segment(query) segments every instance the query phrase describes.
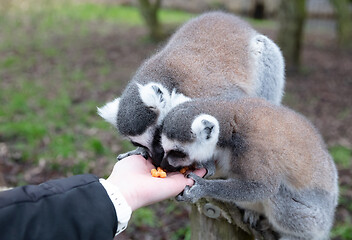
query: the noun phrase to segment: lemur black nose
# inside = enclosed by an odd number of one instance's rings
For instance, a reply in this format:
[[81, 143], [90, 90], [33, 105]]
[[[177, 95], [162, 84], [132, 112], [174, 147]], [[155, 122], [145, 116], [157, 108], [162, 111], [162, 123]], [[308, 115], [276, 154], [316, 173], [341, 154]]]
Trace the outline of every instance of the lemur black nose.
[[160, 138], [161, 140], [161, 128], [159, 127], [158, 126], [155, 130], [154, 137], [153, 139], [151, 152], [152, 154], [152, 162], [155, 167], [160, 167], [164, 156], [164, 151], [161, 145]]
[[169, 164], [168, 159], [167, 157], [162, 159], [160, 167], [168, 172], [173, 172], [178, 171], [179, 168], [173, 167], [173, 166]]
[[162, 161], [164, 156], [164, 151], [162, 147], [160, 146], [153, 146], [152, 151], [152, 162], [155, 167], [157, 167], [161, 166]]
[[154, 135], [151, 152], [152, 152], [152, 162], [155, 167], [160, 167], [169, 172], [177, 171], [177, 169], [169, 164], [166, 157], [165, 159], [164, 156], [164, 150], [161, 144], [161, 127], [157, 127], [159, 128], [156, 128]]

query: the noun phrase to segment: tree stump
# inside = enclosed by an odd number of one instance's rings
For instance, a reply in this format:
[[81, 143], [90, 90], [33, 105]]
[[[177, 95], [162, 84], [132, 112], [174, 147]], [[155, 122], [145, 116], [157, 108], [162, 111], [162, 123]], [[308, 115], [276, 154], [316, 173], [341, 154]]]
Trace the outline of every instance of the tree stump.
[[191, 239], [194, 240], [252, 240], [257, 239], [274, 240], [278, 239], [274, 232], [270, 229], [259, 231], [251, 227], [243, 222], [243, 213], [232, 203], [226, 203], [214, 200], [205, 200], [203, 199], [192, 206], [192, 210], [190, 218], [191, 220], [191, 232], [192, 230]]

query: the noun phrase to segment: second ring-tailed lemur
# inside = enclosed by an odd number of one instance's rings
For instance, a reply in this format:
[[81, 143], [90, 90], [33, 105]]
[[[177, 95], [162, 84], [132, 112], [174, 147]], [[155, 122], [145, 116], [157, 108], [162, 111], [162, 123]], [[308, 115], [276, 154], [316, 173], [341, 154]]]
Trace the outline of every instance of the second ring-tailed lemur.
[[226, 99], [234, 99], [245, 95], [262, 97], [276, 104], [280, 104], [282, 98], [284, 85], [284, 62], [281, 52], [274, 42], [257, 32], [247, 23], [234, 15], [218, 12], [210, 12], [189, 21], [176, 31], [165, 46], [154, 55], [143, 63], [125, 89], [120, 97], [98, 109], [99, 115], [116, 127], [121, 134], [129, 139], [137, 146], [142, 147], [130, 153], [119, 155], [120, 159], [132, 153], [137, 153], [152, 157], [154, 165], [159, 166], [163, 153], [160, 147], [160, 137], [159, 130], [163, 119], [171, 109], [181, 103], [195, 98], [214, 97], [220, 96]]
[[280, 235], [282, 239], [300, 239], [315, 240], [328, 239], [334, 216], [334, 211], [337, 204], [338, 193], [337, 174], [336, 168], [320, 135], [308, 120], [288, 108], [271, 104], [266, 100], [251, 98], [243, 98], [238, 100], [230, 101], [216, 99], [196, 100], [181, 104], [171, 110], [164, 120], [162, 131], [162, 144], [165, 152], [162, 167], [166, 162], [175, 167], [189, 166], [196, 163], [206, 167], [209, 175], [214, 175], [209, 179], [201, 178], [191, 172], [190, 176], [195, 182], [192, 187], [186, 187], [177, 199], [194, 202], [201, 198], [213, 198], [221, 201], [232, 202], [245, 210], [244, 216], [254, 226], [260, 215], [264, 215], [272, 226]]

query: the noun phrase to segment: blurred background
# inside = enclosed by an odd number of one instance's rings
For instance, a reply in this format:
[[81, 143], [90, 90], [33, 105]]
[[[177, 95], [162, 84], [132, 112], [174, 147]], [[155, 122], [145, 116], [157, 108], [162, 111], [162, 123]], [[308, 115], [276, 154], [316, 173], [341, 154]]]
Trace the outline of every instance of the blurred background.
[[[143, 60], [153, 54], [181, 24], [203, 12], [211, 10], [222, 10], [241, 15], [260, 32], [270, 37], [281, 47], [286, 59], [286, 91], [283, 103], [301, 113], [311, 120], [322, 134], [339, 169], [340, 197], [334, 228], [331, 235], [332, 239], [352, 239], [352, 57], [352, 34], [351, 1], [345, 0], [141, 0], [0, 0], [0, 186], [12, 187], [27, 184], [36, 184], [49, 179], [85, 173], [92, 173], [106, 178], [114, 165], [116, 156], [133, 148], [127, 141], [123, 140], [113, 128], [96, 114], [96, 108], [120, 95], [125, 86]], [[118, 239], [190, 239], [188, 215], [189, 207], [170, 200], [137, 210], [134, 214], [128, 228]]]

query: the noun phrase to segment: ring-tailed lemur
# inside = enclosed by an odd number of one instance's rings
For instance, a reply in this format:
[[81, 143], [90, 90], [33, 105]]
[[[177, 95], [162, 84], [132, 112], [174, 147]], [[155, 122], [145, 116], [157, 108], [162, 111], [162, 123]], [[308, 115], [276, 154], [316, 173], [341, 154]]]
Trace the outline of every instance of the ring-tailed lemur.
[[328, 239], [330, 229], [332, 225], [338, 196], [337, 172], [333, 161], [321, 137], [315, 128], [304, 117], [285, 107], [271, 104], [265, 100], [252, 98], [243, 98], [235, 101], [226, 101], [217, 99], [195, 100], [181, 104], [171, 110], [164, 120], [162, 131], [162, 143], [165, 153], [162, 166], [167, 162], [175, 167], [182, 167], [191, 165], [195, 163], [206, 166], [212, 179], [201, 178], [191, 172], [190, 176], [195, 182], [192, 187], [186, 187], [177, 199], [194, 202], [201, 198], [212, 198], [227, 202], [232, 202], [245, 210], [245, 218], [254, 226], [260, 215], [264, 215], [272, 226], [280, 235], [282, 239]]
[[120, 97], [98, 109], [99, 115], [116, 127], [122, 135], [128, 138], [137, 146], [142, 147], [130, 153], [119, 155], [120, 159], [132, 153], [137, 153], [152, 157], [154, 165], [159, 166], [163, 154], [160, 147], [160, 126], [164, 117], [172, 108], [181, 103], [195, 98], [212, 97], [220, 96], [227, 99], [234, 99], [245, 95], [262, 97], [276, 104], [280, 104], [282, 98], [284, 85], [284, 63], [282, 55], [278, 47], [268, 38], [258, 33], [247, 23], [234, 15], [218, 12], [210, 12], [202, 15], [186, 23], [174, 34], [163, 48], [149, 59], [143, 63], [127, 86]]

